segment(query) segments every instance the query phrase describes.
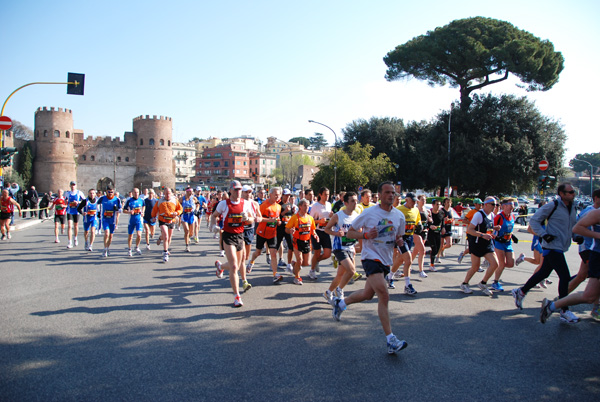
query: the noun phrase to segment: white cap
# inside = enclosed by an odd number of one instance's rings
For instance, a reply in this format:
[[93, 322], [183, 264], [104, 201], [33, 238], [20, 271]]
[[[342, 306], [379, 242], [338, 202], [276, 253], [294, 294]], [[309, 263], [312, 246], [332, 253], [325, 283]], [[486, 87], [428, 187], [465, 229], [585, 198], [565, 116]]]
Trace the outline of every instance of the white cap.
[[243, 185], [242, 190], [242, 192], [252, 191], [253, 190], [251, 186], [247, 185]]
[[291, 193], [290, 189], [287, 188], [283, 190], [283, 195], [290, 195]]

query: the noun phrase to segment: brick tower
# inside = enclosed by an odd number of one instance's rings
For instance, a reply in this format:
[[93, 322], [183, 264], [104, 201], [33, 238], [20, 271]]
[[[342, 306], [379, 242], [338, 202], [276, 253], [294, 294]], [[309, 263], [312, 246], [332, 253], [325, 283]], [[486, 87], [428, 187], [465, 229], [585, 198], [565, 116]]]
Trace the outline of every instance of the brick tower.
[[133, 132], [137, 135], [136, 164], [136, 172], [134, 176], [134, 185], [146, 188], [151, 188], [153, 182], [160, 182], [160, 186], [175, 188], [175, 176], [173, 170], [172, 139], [172, 121], [170, 117], [157, 116], [155, 115], [151, 118], [147, 115], [134, 118], [133, 123]]
[[60, 188], [68, 190], [70, 181], [77, 179], [76, 165], [74, 157], [74, 136], [72, 112], [68, 109], [39, 107], [35, 113], [34, 143], [35, 155], [33, 178], [36, 189], [40, 192], [56, 191]]

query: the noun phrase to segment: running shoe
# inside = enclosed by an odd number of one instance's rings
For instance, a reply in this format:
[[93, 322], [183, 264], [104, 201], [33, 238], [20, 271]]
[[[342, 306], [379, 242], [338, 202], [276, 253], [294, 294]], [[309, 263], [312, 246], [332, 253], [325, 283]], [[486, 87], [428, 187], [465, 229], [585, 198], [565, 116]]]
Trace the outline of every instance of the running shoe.
[[420, 271], [419, 274], [420, 277], [423, 278], [427, 278], [428, 276], [424, 271]]
[[552, 302], [546, 298], [544, 298], [542, 302], [542, 304], [540, 314], [540, 321], [543, 325], [545, 323], [552, 313], [550, 309], [550, 305]]
[[357, 272], [355, 272], [352, 278], [352, 280], [357, 281], [361, 279], [362, 278], [362, 274], [361, 274]]
[[332, 255], [333, 266], [335, 270], [336, 269], [338, 268], [338, 262], [336, 258], [334, 258], [336, 257]]
[[199, 243], [199, 239], [198, 236], [196, 236], [194, 237], [194, 241], [197, 245]]
[[75, 236], [74, 241], [74, 246], [78, 246], [78, 240]]
[[286, 264], [283, 259], [279, 259], [278, 266], [279, 267], [286, 267]]
[[516, 260], [515, 263], [517, 266], [522, 263], [525, 259], [525, 256], [522, 252]]
[[87, 241], [85, 241], [84, 246], [84, 250], [88, 250], [88, 247], [89, 245]]
[[389, 274], [386, 278], [387, 284], [389, 289], [395, 289], [394, 280], [394, 279], [389, 277]]
[[146, 246], [146, 250], [151, 250], [150, 244], [147, 244]]
[[341, 301], [341, 299], [336, 297], [337, 298], [334, 298], [332, 303], [333, 307], [332, 314], [333, 317], [336, 321], [340, 321], [342, 312], [343, 312], [342, 308], [339, 305]]
[[436, 257], [435, 259], [435, 263], [439, 263], [437, 264], [441, 263], [440, 258], [441, 257]]
[[545, 281], [546, 285], [549, 285], [553, 283], [551, 280], [547, 279]]
[[267, 264], [270, 265], [271, 263], [271, 257], [269, 253], [268, 252], [267, 250], [266, 258]]
[[243, 280], [243, 284], [242, 287], [244, 292], [248, 291], [249, 290], [253, 287], [252, 286], [246, 279], [244, 282]]
[[534, 286], [533, 289], [540, 289], [540, 284], [538, 284]]
[[519, 309], [523, 310], [522, 303], [525, 296], [519, 287], [511, 290], [511, 293], [514, 299], [515, 305]]
[[[55, 241], [55, 243], [60, 243], [60, 242], [59, 238], [56, 238]], [[2, 240], [4, 240], [5, 236], [6, 235], [2, 235]]]
[[294, 279], [293, 283], [297, 285], [303, 285], [303, 282], [301, 277], [297, 277], [299, 278], [294, 278]]
[[437, 271], [434, 265], [435, 264], [430, 264], [429, 270], [432, 272], [436, 272]]
[[539, 283], [539, 286], [544, 289], [547, 289], [547, 285], [546, 285], [545, 281], [543, 281]]
[[593, 319], [597, 321], [600, 321], [600, 311], [599, 313], [597, 306], [595, 309], [594, 307], [590, 313], [590, 314]]
[[477, 272], [484, 272], [484, 268], [482, 268], [481, 266], [479, 267]]
[[281, 282], [283, 280], [283, 276], [281, 274], [277, 273], [277, 274], [273, 276], [273, 283], [275, 284]]
[[137, 255], [142, 255], [142, 252], [139, 248], [138, 246], [135, 251]]
[[288, 273], [293, 274], [293, 265], [291, 264], [286, 264], [286, 269]]
[[309, 278], [313, 280], [317, 280], [317, 278], [315, 270], [309, 270], [309, 273], [308, 274]]
[[130, 249], [128, 249], [128, 256], [131, 257], [132, 257], [132, 250]]
[[464, 283], [460, 285], [460, 291], [466, 294], [472, 294], [473, 292], [470, 288], [468, 284], [464, 284]]
[[503, 292], [504, 290], [503, 286], [498, 282], [493, 282], [491, 286], [492, 290], [494, 291]]
[[248, 262], [246, 266], [246, 271], [248, 274], [251, 273], [253, 267], [253, 263], [252, 262]]
[[580, 321], [579, 317], [578, 317], [573, 313], [569, 310], [565, 310], [567, 311], [561, 311], [560, 316], [561, 321], [567, 323], [576, 323]]
[[412, 285], [413, 284], [408, 284], [408, 285], [404, 287], [404, 293], [407, 295], [414, 296], [418, 293], [417, 292]]
[[480, 290], [486, 295], [491, 297], [493, 296], [493, 292], [489, 289], [487, 285], [482, 283], [478, 283], [477, 285]]
[[481, 268], [488, 268], [489, 266], [489, 262], [486, 260], [484, 260], [481, 264]]
[[184, 251], [189, 253], [190, 252], [190, 248], [189, 245], [186, 245], [185, 249], [186, 250]]
[[216, 233], [213, 234], [213, 239], [217, 239], [218, 238], [218, 234]]
[[226, 251], [222, 250], [221, 249], [219, 257], [220, 256], [221, 257], [225, 257], [225, 252]]
[[69, 249], [71, 249], [73, 247], [72, 242], [69, 241], [66, 247]]
[[403, 277], [404, 277], [403, 271], [402, 273], [400, 270], [398, 270], [394, 273], [393, 278], [394, 280], [398, 280], [402, 278]]
[[92, 246], [89, 246], [88, 250], [89, 252], [93, 252]]
[[161, 237], [158, 237], [157, 241], [156, 242], [157, 246], [160, 245], [161, 241]]
[[335, 291], [336, 292], [336, 296], [341, 299], [344, 299], [344, 290], [342, 289], [338, 286]]
[[392, 338], [387, 342], [388, 354], [395, 354], [395, 353], [404, 349], [407, 347], [407, 342], [403, 340], [398, 340], [396, 336], [392, 336]]
[[464, 257], [465, 252], [463, 250], [459, 255], [457, 259], [458, 263], [461, 264]]
[[217, 260], [215, 263], [216, 270], [216, 274], [217, 278], [223, 278], [223, 274], [224, 270], [221, 268], [222, 264], [221, 262]]
[[329, 291], [331, 290], [326, 290], [323, 294], [323, 296], [327, 302], [328, 303], [332, 305], [334, 297], [333, 292]]
[[243, 306], [243, 303], [241, 299], [240, 295], [236, 295], [234, 299], [233, 307], [239, 307]]
[[169, 258], [169, 253], [167, 252], [163, 252], [163, 260], [164, 262], [168, 262]]
[[108, 252], [105, 248], [102, 253], [102, 257], [105, 258], [109, 257], [108, 256]]
[[318, 274], [320, 271], [320, 266], [317, 264], [315, 268], [315, 270]]

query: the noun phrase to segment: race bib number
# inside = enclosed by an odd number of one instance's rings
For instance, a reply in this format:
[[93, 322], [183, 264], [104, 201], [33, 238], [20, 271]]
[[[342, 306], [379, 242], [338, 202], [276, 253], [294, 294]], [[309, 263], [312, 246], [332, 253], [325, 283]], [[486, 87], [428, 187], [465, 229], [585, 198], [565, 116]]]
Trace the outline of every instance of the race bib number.
[[242, 226], [243, 218], [243, 214], [231, 214], [227, 216], [228, 225], [231, 227], [238, 227]]
[[133, 209], [132, 213], [135, 215], [139, 215], [141, 212], [141, 208], [139, 207], [137, 207]]
[[111, 219], [113, 216], [114, 215], [114, 211], [104, 211], [104, 217], [108, 219]]

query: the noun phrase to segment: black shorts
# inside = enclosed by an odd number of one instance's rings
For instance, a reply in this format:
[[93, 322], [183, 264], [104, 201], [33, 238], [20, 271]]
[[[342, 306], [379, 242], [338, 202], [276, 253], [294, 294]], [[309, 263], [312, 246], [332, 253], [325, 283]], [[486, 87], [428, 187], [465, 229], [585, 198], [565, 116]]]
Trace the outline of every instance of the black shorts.
[[378, 261], [372, 260], [362, 260], [361, 262], [367, 277], [372, 274], [382, 273], [386, 277], [390, 271], [390, 267], [385, 265]]
[[173, 222], [169, 222], [169, 223], [162, 221], [159, 220], [159, 226], [165, 226], [169, 229], [174, 229], [175, 225], [175, 223]]
[[582, 261], [587, 264], [589, 261], [591, 250], [585, 250], [579, 253], [579, 254]]
[[257, 238], [256, 245], [256, 249], [261, 251], [264, 247], [265, 242], [266, 243], [268, 248], [272, 249], [276, 249], [277, 240], [276, 236], [270, 239], [266, 239], [263, 237], [257, 234], [256, 237]]
[[398, 247], [396, 244], [396, 248], [403, 254], [410, 251], [414, 246], [414, 240], [413, 235], [408, 235], [410, 236], [403, 236], [404, 243], [402, 247]]
[[311, 237], [312, 246], [313, 250], [328, 249], [332, 249], [332, 246], [331, 239], [330, 235], [321, 230], [316, 230], [315, 232], [317, 235], [319, 239], [318, 243], [315, 238]]
[[79, 214], [67, 214], [67, 221], [73, 221], [74, 223], [78, 223], [79, 218]]
[[55, 214], [54, 218], [54, 222], [57, 223], [59, 223], [63, 225], [65, 224], [65, 215], [57, 215]]
[[311, 251], [311, 245], [310, 241], [299, 240], [299, 239], [294, 238], [293, 241], [293, 245], [294, 249], [299, 251], [300, 253], [305, 254], [310, 253]]
[[588, 278], [591, 278], [600, 279], [600, 254], [599, 252], [591, 251], [590, 249], [589, 265], [588, 272]]
[[223, 244], [225, 244], [235, 246], [236, 250], [237, 251], [241, 251], [243, 247], [244, 243], [244, 234], [242, 233], [230, 233], [226, 231], [222, 232], [222, 238]]
[[255, 236], [255, 230], [254, 226], [249, 226], [251, 227], [245, 227], [244, 229], [243, 236], [244, 242], [246, 245], [250, 245], [253, 243]]
[[484, 257], [487, 253], [494, 253], [495, 251], [493, 242], [480, 238], [471, 236], [469, 240], [469, 252], [473, 255], [480, 258]]
[[277, 240], [276, 247], [278, 250], [283, 240], [285, 239], [288, 249], [288, 250], [292, 250], [293, 245], [292, 243], [292, 239], [291, 235], [285, 232], [285, 225], [281, 224], [277, 229]]
[[13, 213], [11, 212], [0, 212], [0, 220], [4, 220], [11, 219], [13, 215]]
[[341, 250], [333, 250], [333, 253], [335, 257], [338, 262], [341, 262], [348, 258], [352, 260], [354, 259], [355, 253], [349, 250], [343, 250], [339, 249]]

